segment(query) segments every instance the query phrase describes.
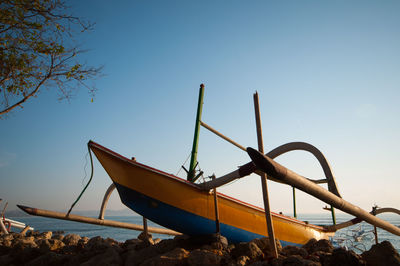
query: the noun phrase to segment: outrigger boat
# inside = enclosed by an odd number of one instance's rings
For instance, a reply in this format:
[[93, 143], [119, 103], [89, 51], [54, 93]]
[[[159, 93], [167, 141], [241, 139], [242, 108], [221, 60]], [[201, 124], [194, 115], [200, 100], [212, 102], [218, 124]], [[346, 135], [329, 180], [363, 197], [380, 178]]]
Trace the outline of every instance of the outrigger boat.
[[[124, 157], [94, 142], [89, 142], [89, 146], [96, 156], [116, 186], [122, 202], [129, 208], [152, 221], [165, 227], [189, 235], [201, 235], [215, 233], [215, 210], [213, 195], [201, 189], [201, 187], [191, 182], [142, 164]], [[220, 230], [221, 234], [233, 242], [243, 242], [262, 237], [267, 236], [267, 230], [264, 210], [218, 192], [218, 199]], [[281, 241], [282, 245], [305, 244], [310, 238], [326, 239], [334, 234], [319, 226], [313, 225], [285, 216], [273, 213], [273, 221], [276, 237]]]
[[[192, 153], [189, 170], [183, 167], [187, 173], [187, 180], [178, 177], [138, 162], [134, 158], [129, 159], [97, 143], [90, 141], [87, 146], [95, 155], [112, 180], [113, 184], [107, 192], [103, 201], [102, 212], [111, 191], [116, 187], [123, 204], [144, 217], [160, 225], [170, 229], [167, 234], [203, 235], [218, 232], [232, 242], [240, 242], [271, 235], [280, 241], [282, 245], [303, 245], [311, 239], [328, 239], [333, 236], [337, 230], [360, 222], [365, 221], [400, 236], [399, 228], [374, 216], [386, 211], [400, 213], [397, 209], [386, 208], [370, 213], [343, 200], [340, 195], [333, 175], [329, 165], [323, 154], [315, 147], [309, 144], [301, 142], [294, 142], [283, 145], [271, 151], [265, 155], [250, 148], [245, 148], [217, 131], [201, 121], [201, 114], [203, 102], [204, 84], [200, 88]], [[265, 182], [265, 173], [270, 180], [293, 186], [294, 218], [275, 213], [269, 213], [269, 206], [263, 209], [225, 195], [216, 191], [217, 187], [248, 175], [252, 173], [256, 173], [262, 176]], [[197, 159], [198, 134], [200, 126], [204, 127], [248, 153], [252, 161], [243, 165], [236, 170], [224, 176], [201, 183], [195, 183], [203, 173], [196, 171]], [[328, 209], [332, 212], [333, 226], [323, 226], [313, 225], [296, 219], [295, 194], [295, 187], [331, 205]], [[311, 180], [303, 177], [276, 163], [273, 159], [282, 154], [295, 150], [303, 150], [312, 153], [322, 166], [326, 178], [321, 180]], [[121, 227], [114, 221], [103, 221], [104, 213], [97, 219], [69, 214], [76, 201], [66, 215], [59, 213], [22, 206], [18, 206], [30, 214], [76, 221]], [[334, 207], [357, 217], [343, 224], [336, 224]], [[146, 230], [145, 227], [126, 226], [124, 227], [136, 230]], [[328, 183], [328, 190], [319, 186], [320, 183]], [[273, 225], [273, 234], [267, 227]], [[272, 222], [266, 219], [269, 214], [272, 218]], [[154, 227], [152, 232], [159, 232]]]

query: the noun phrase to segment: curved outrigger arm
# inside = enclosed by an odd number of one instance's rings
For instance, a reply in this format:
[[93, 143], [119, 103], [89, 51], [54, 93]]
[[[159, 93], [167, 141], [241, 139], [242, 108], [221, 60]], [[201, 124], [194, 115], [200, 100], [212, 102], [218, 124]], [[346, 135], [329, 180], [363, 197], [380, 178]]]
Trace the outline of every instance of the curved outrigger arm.
[[[313, 196], [330, 205], [347, 213], [355, 216], [361, 220], [383, 229], [393, 234], [400, 236], [400, 228], [387, 222], [352, 204], [339, 197], [333, 193], [321, 187], [302, 176], [288, 169], [256, 150], [251, 148], [247, 148], [247, 151], [250, 157], [257, 168], [267, 174], [269, 178], [272, 177], [303, 191], [304, 192]], [[338, 229], [334, 227], [331, 230], [335, 231]]]
[[[359, 223], [363, 221], [363, 220], [357, 217], [345, 222], [338, 224], [329, 226], [325, 226], [325, 228], [329, 231], [336, 231]], [[377, 209], [370, 212], [371, 215], [376, 215], [389, 212], [390, 213], [395, 213], [400, 215], [400, 210], [394, 208], [390, 208], [386, 207], [388, 208], [377, 208]]]
[[[317, 184], [324, 183], [328, 183], [328, 187], [329, 191], [341, 198], [341, 196], [337, 187], [333, 173], [329, 164], [322, 152], [314, 146], [308, 143], [302, 142], [291, 142], [280, 146], [272, 150], [265, 155], [273, 159], [283, 154], [291, 151], [300, 150], [307, 151], [314, 155], [319, 162], [324, 172], [326, 179], [317, 180], [307, 179], [312, 182]], [[214, 188], [221, 186], [230, 182], [236, 179], [255, 173], [261, 176], [261, 171], [256, 168], [252, 161], [241, 166], [236, 170], [216, 179], [199, 184], [196, 184], [202, 189], [208, 191]], [[285, 183], [273, 177], [268, 177], [268, 179], [279, 183]]]

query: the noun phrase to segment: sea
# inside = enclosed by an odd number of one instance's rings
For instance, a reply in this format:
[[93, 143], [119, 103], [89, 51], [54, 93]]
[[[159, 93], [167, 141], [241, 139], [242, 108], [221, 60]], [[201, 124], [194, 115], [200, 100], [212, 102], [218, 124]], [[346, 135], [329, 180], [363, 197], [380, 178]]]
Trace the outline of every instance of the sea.
[[[81, 223], [42, 217], [32, 216], [27, 217], [8, 217], [8, 218], [19, 221], [31, 226], [37, 231], [43, 232], [46, 231], [61, 231], [65, 234], [77, 234], [81, 236], [85, 236], [91, 238], [96, 236], [100, 236], [104, 238], [111, 238], [121, 242], [135, 238], [141, 233], [138, 231]], [[340, 246], [354, 251], [359, 254], [366, 250], [369, 250], [375, 242], [374, 227], [364, 222], [338, 231], [331, 240], [336, 247]], [[322, 225], [332, 225], [332, 220], [329, 216], [316, 214], [303, 214], [298, 216], [298, 220], [306, 221], [311, 224]], [[389, 241], [397, 250], [400, 254], [400, 237], [378, 228], [378, 241], [381, 242], [385, 240]], [[140, 216], [106, 216], [105, 219], [131, 223], [142, 225], [144, 219]], [[400, 226], [400, 215], [390, 214], [381, 214], [379, 217], [397, 226]], [[337, 224], [351, 219], [354, 217], [343, 214], [344, 215], [336, 215]], [[158, 238], [163, 239], [172, 238], [172, 236], [157, 234], [153, 234], [153, 239]], [[148, 221], [148, 226], [150, 226], [162, 228], [163, 227], [150, 221]]]

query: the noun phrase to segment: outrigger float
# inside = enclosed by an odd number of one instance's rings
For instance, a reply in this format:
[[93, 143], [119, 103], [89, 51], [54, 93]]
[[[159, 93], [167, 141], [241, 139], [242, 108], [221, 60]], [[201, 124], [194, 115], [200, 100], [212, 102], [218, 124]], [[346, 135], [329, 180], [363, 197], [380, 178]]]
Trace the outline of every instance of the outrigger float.
[[[105, 194], [98, 219], [70, 214], [71, 209], [67, 214], [23, 206], [18, 206], [30, 214], [88, 223], [126, 228], [136, 230], [174, 235], [180, 234], [197, 235], [220, 233], [232, 242], [250, 241], [255, 238], [270, 236], [271, 244], [275, 245], [274, 239], [278, 239], [282, 245], [301, 245], [312, 239], [328, 239], [333, 236], [337, 230], [364, 221], [394, 234], [400, 236], [399, 228], [375, 216], [386, 211], [400, 214], [399, 210], [392, 208], [385, 208], [367, 212], [341, 198], [333, 175], [328, 162], [323, 154], [315, 147], [310, 144], [299, 142], [285, 144], [265, 154], [263, 150], [261, 124], [257, 92], [254, 96], [258, 141], [259, 145], [258, 150], [244, 147], [223, 135], [202, 121], [201, 116], [203, 101], [204, 87], [202, 83], [200, 89], [192, 153], [189, 170], [183, 167], [187, 173], [186, 180], [140, 163], [133, 158], [129, 159], [93, 141], [89, 141], [88, 148], [93, 152], [112, 180], [112, 184]], [[200, 125], [248, 153], [252, 160], [234, 171], [223, 176], [203, 183], [196, 182], [203, 173], [197, 170], [197, 150]], [[250, 175], [252, 172], [261, 176], [264, 200], [264, 209], [249, 204], [217, 192], [216, 188], [237, 179]], [[299, 189], [331, 205], [325, 209], [331, 210], [333, 224], [329, 226], [312, 225], [296, 219], [295, 189]], [[308, 151], [316, 157], [324, 171], [325, 179], [313, 180], [303, 177], [272, 160], [278, 156], [294, 150]], [[269, 211], [267, 179], [293, 186], [293, 218]], [[115, 187], [123, 204], [145, 218], [143, 226], [104, 220], [104, 212], [108, 199]], [[336, 224], [335, 208], [357, 217], [343, 224]], [[152, 228], [147, 227], [146, 219], [150, 220], [168, 229]], [[328, 190], [321, 187], [320, 183], [327, 183]]]

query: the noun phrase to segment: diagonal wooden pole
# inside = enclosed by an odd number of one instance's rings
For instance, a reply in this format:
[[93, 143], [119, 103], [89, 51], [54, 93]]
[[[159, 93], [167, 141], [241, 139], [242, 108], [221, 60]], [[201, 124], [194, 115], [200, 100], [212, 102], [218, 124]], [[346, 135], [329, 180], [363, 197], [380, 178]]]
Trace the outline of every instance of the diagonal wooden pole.
[[[261, 175], [261, 179], [263, 195], [264, 206], [266, 222], [267, 226], [268, 235], [272, 249], [273, 254], [276, 259], [278, 256], [278, 254], [276, 245], [274, 232], [269, 202], [267, 183], [267, 176], [265, 173]], [[258, 93], [256, 92], [253, 96], [254, 100], [255, 116], [257, 132], [258, 144], [258, 150], [264, 155], [262, 132], [261, 120], [260, 116], [259, 103]]]

